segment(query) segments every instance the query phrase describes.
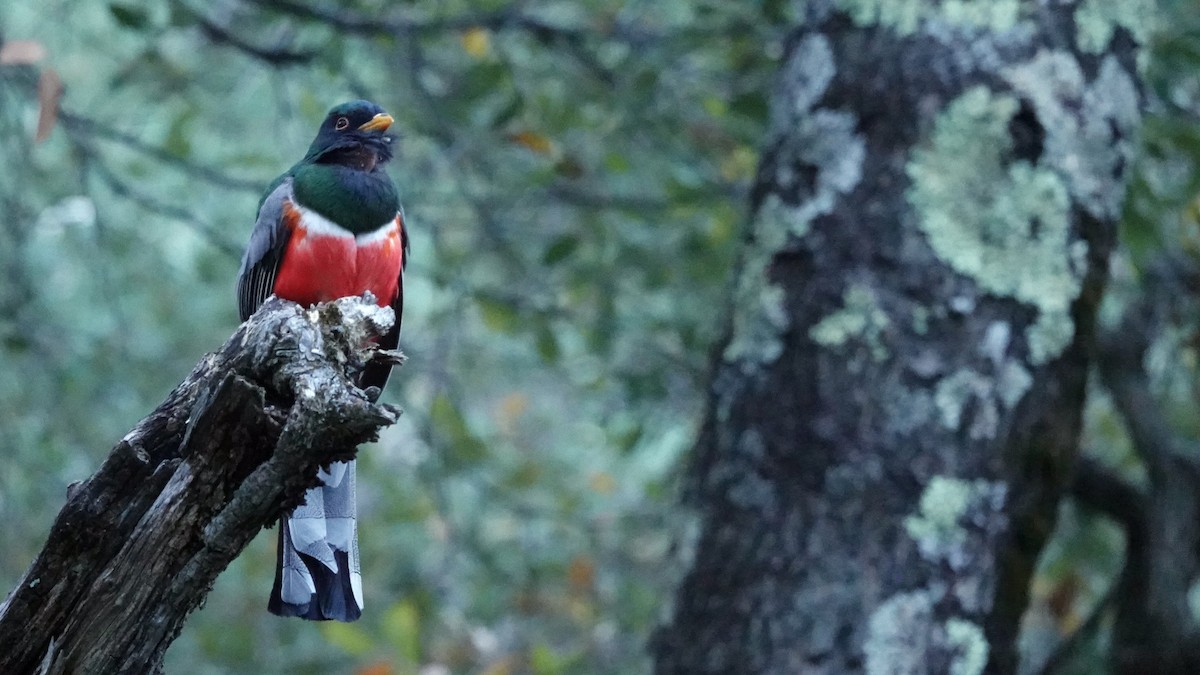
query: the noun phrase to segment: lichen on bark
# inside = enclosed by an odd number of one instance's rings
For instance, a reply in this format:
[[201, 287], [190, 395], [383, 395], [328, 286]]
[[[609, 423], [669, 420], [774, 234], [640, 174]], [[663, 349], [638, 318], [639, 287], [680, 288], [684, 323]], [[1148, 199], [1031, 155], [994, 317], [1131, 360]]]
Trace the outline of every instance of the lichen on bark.
[[888, 328], [890, 321], [885, 311], [881, 308], [869, 287], [862, 285], [851, 285], [844, 294], [844, 303], [841, 308], [827, 315], [809, 330], [809, 336], [816, 343], [826, 347], [837, 347], [852, 339], [862, 340], [867, 346], [872, 357], [878, 361], [886, 359], [887, 353], [882, 337], [883, 332]]
[[[1070, 194], [1057, 172], [1024, 159], [1012, 160], [1013, 140], [1007, 129], [1021, 106], [1014, 96], [994, 93], [984, 86], [975, 86], [956, 98], [937, 119], [929, 146], [916, 150], [906, 170], [912, 186], [907, 195], [919, 218], [919, 224], [936, 254], [955, 270], [974, 279], [985, 291], [1000, 297], [1010, 297], [1038, 308], [1037, 329], [1028, 334], [1031, 361], [1040, 364], [1061, 353], [1073, 336], [1069, 307], [1082, 289], [1087, 243], [1072, 239], [1070, 228]], [[1067, 330], [1050, 330], [1047, 325], [1067, 326]]]
[[814, 108], [836, 72], [827, 38], [813, 34], [802, 39], [784, 66], [777, 95], [772, 106], [771, 136], [778, 139], [775, 173], [770, 179], [776, 190], [766, 195], [758, 205], [750, 226], [750, 236], [735, 283], [732, 337], [724, 351], [724, 358], [751, 372], [777, 359], [782, 348], [780, 335], [790, 327], [780, 288], [770, 279], [771, 260], [795, 239], [805, 236], [813, 219], [832, 210], [838, 196], [848, 193], [859, 182], [865, 149], [862, 140], [856, 133], [856, 120], [847, 112]]
[[1082, 0], [1074, 16], [1076, 27], [1077, 47], [1084, 52], [1098, 54], [1106, 50], [1117, 30], [1122, 29], [1128, 30], [1138, 43], [1145, 43], [1154, 31], [1159, 14], [1156, 10], [1157, 0]]
[[910, 35], [916, 32], [924, 22], [939, 21], [952, 25], [981, 28], [997, 32], [1009, 30], [1015, 27], [1020, 19], [1021, 3], [1017, 0], [946, 0], [939, 2], [928, 0], [838, 0], [838, 5], [845, 9], [860, 25], [884, 25], [902, 35]]

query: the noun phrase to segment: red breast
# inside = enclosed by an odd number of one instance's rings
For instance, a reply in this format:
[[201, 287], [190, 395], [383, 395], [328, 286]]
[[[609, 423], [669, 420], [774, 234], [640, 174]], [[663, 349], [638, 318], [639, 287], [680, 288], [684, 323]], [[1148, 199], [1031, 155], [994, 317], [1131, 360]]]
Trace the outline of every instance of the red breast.
[[313, 212], [285, 201], [283, 211], [283, 222], [292, 232], [275, 282], [274, 293], [280, 297], [305, 305], [370, 292], [377, 298], [380, 306], [390, 305], [398, 294], [400, 274], [404, 265], [404, 225], [402, 215], [398, 213], [394, 220], [369, 233], [355, 235]]

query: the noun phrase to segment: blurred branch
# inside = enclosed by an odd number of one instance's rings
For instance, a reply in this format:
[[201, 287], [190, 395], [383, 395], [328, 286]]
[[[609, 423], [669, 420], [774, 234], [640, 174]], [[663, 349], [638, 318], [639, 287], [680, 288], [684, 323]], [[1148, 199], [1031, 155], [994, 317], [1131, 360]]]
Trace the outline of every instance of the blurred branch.
[[230, 46], [257, 59], [274, 66], [289, 66], [306, 64], [318, 56], [318, 52], [314, 50], [300, 52], [287, 50], [283, 45], [271, 48], [259, 46], [235, 35], [226, 27], [220, 25], [200, 12], [178, 3], [180, 7], [196, 21], [204, 34], [212, 41]]
[[1071, 496], [1087, 508], [1103, 514], [1123, 525], [1130, 540], [1141, 540], [1144, 536], [1148, 505], [1146, 496], [1132, 484], [1097, 461], [1084, 456], [1079, 462], [1070, 489]]
[[178, 220], [200, 235], [213, 246], [224, 253], [236, 259], [240, 258], [242, 254], [241, 247], [230, 240], [212, 226], [185, 209], [159, 200], [133, 187], [119, 178], [105, 163], [97, 159], [91, 165], [97, 172], [99, 176], [117, 196], [130, 200], [147, 211]]
[[247, 0], [253, 4], [298, 18], [319, 22], [347, 33], [368, 36], [420, 36], [429, 34], [480, 28], [496, 31], [519, 30], [529, 35], [544, 45], [557, 45], [563, 47], [568, 54], [602, 81], [611, 84], [615, 76], [584, 43], [590, 38], [620, 39], [615, 32], [603, 33], [599, 31], [553, 23], [527, 14], [514, 4], [498, 11], [442, 17], [409, 17], [398, 15], [386, 17], [372, 17], [340, 8], [321, 7], [291, 0]]
[[341, 8], [314, 5], [290, 0], [246, 0], [252, 4], [299, 18], [316, 21], [349, 33], [374, 36], [383, 35], [393, 36], [404, 33], [422, 34], [461, 30], [477, 27], [498, 30], [513, 28], [527, 30], [544, 39], [553, 36], [583, 37], [588, 33], [580, 29], [557, 25], [529, 16], [512, 6], [505, 9], [492, 12], [443, 17], [409, 17], [394, 15], [387, 17], [374, 17]]
[[[219, 250], [234, 258], [240, 258], [242, 249], [213, 227], [185, 209], [159, 200], [123, 181], [106, 163], [92, 144], [93, 137], [87, 134], [73, 133], [68, 129], [68, 137], [75, 148], [80, 154], [85, 172], [92, 171], [118, 196], [129, 200], [148, 211], [180, 221], [194, 231]], [[71, 121], [64, 121], [64, 126], [69, 129], [75, 125], [96, 124], [65, 113], [70, 117]], [[199, 170], [199, 166], [192, 169]]]
[[1127, 539], [1125, 562], [1117, 587], [1112, 657], [1116, 673], [1169, 672], [1200, 672], [1200, 631], [1188, 598], [1192, 583], [1200, 571], [1200, 466], [1194, 448], [1175, 431], [1154, 394], [1144, 364], [1146, 352], [1172, 316], [1184, 304], [1193, 303], [1200, 276], [1196, 265], [1180, 256], [1164, 256], [1148, 266], [1139, 296], [1130, 302], [1116, 327], [1100, 331], [1096, 360], [1102, 382], [1108, 390], [1136, 450], [1146, 466], [1151, 485], [1144, 499], [1135, 496], [1113, 476], [1106, 477], [1094, 467], [1082, 465], [1076, 484], [1076, 493], [1094, 502], [1112, 502], [1099, 507], [1126, 525]]
[[1097, 360], [1101, 378], [1126, 426], [1136, 450], [1146, 464], [1152, 483], [1162, 483], [1172, 471], [1170, 458], [1193, 456], [1180, 443], [1159, 403], [1151, 393], [1147, 374], [1143, 364], [1146, 352], [1181, 298], [1193, 297], [1200, 285], [1200, 268], [1180, 257], [1163, 257], [1149, 266], [1140, 296], [1131, 303], [1115, 328], [1099, 331]]
[[743, 201], [748, 191], [746, 185], [731, 183], [709, 184], [710, 190], [704, 198], [685, 201], [672, 201], [666, 198], [646, 195], [592, 192], [577, 186], [564, 183], [556, 183], [545, 188], [544, 192], [548, 197], [580, 208], [601, 209], [616, 209], [641, 212], [652, 211], [663, 211], [675, 208], [685, 208], [708, 204], [726, 203]]
[[539, 18], [523, 11], [520, 3], [513, 3], [504, 9], [488, 12], [435, 17], [395, 14], [385, 17], [372, 16], [338, 7], [290, 0], [243, 0], [248, 3], [298, 18], [316, 21], [348, 33], [370, 36], [408, 34], [422, 35], [475, 28], [494, 30], [520, 30], [528, 33], [543, 43], [558, 39], [577, 41], [587, 38], [602, 38], [626, 43], [633, 47], [643, 47], [657, 42], [680, 39], [728, 38], [732, 33], [767, 33], [770, 39], [781, 39], [786, 32], [775, 27], [765, 32], [760, 24], [751, 21], [735, 22], [711, 26], [695, 26], [664, 31], [652, 30], [639, 23], [614, 21], [595, 28], [583, 28], [559, 24]]
[[67, 503], [57, 517], [45, 547], [0, 608], [0, 673], [83, 673], [160, 672], [163, 654], [182, 628], [186, 615], [202, 603], [215, 579], [261, 528], [301, 500], [305, 489], [316, 485], [319, 465], [353, 457], [358, 446], [398, 419], [399, 409], [371, 403], [350, 381], [347, 370], [361, 367], [374, 353], [367, 345], [391, 325], [392, 311], [358, 298], [346, 298], [309, 312], [290, 302], [271, 299], [216, 352], [207, 355], [158, 408], [128, 433], [91, 478], [68, 489]]
[[259, 193], [265, 186], [265, 181], [235, 178], [213, 168], [200, 165], [145, 142], [137, 138], [98, 121], [63, 109], [60, 113], [60, 121], [71, 136], [85, 135], [118, 143], [128, 148], [179, 169], [186, 174], [199, 178], [220, 187]]

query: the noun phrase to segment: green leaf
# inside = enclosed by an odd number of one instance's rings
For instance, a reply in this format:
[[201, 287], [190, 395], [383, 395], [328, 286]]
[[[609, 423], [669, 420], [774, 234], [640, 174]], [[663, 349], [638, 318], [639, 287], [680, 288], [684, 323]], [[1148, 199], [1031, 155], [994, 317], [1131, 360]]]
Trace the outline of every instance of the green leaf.
[[623, 452], [630, 452], [642, 438], [644, 433], [644, 427], [639, 423], [633, 423], [623, 428], [615, 430], [610, 434], [611, 442]]
[[172, 154], [181, 157], [190, 156], [192, 147], [191, 138], [188, 130], [191, 120], [195, 117], [196, 109], [189, 107], [174, 118], [168, 131], [167, 136], [163, 144], [163, 149]]
[[552, 329], [549, 325], [540, 325], [537, 331], [536, 344], [537, 350], [542, 359], [548, 363], [552, 363], [556, 362], [560, 354], [560, 352], [557, 338]]
[[545, 643], [538, 643], [530, 650], [529, 659], [530, 668], [535, 675], [558, 675], [570, 672], [576, 672], [581, 661], [580, 654], [574, 653], [560, 654]]
[[147, 28], [150, 24], [150, 19], [148, 13], [144, 8], [138, 7], [123, 3], [110, 3], [108, 7], [111, 15], [122, 26], [129, 29], [141, 31]]
[[702, 100], [701, 105], [708, 114], [714, 117], [722, 117], [728, 113], [728, 103], [717, 96], [709, 95]]
[[483, 322], [489, 329], [503, 333], [515, 333], [520, 326], [522, 322], [516, 306], [512, 303], [503, 299], [487, 295], [478, 295], [475, 299]]
[[548, 265], [554, 265], [564, 260], [573, 254], [579, 246], [580, 242], [579, 237], [571, 234], [561, 236], [552, 242], [543, 255], [543, 264]]
[[543, 467], [537, 462], [525, 460], [506, 477], [504, 484], [511, 489], [520, 490], [525, 490], [533, 487], [542, 479], [544, 472]]
[[495, 130], [499, 129], [517, 116], [524, 109], [524, 99], [518, 94], [514, 94], [506, 105], [496, 112], [491, 122], [491, 128]]
[[529, 657], [531, 670], [537, 675], [556, 675], [563, 672], [564, 665], [561, 658], [557, 656], [551, 648], [544, 644], [537, 644], [531, 650]]
[[783, 0], [765, 0], [761, 5], [762, 16], [771, 24], [784, 24], [788, 19], [788, 4]]
[[383, 630], [387, 640], [396, 650], [399, 654], [412, 663], [419, 663], [421, 658], [421, 647], [420, 630], [421, 620], [419, 607], [410, 599], [405, 599], [395, 604], [389, 608], [383, 619]]
[[604, 162], [604, 166], [609, 173], [627, 173], [632, 167], [627, 157], [621, 153], [615, 152], [610, 152], [605, 155]]
[[328, 642], [354, 656], [360, 656], [371, 651], [373, 643], [369, 635], [357, 624], [344, 623], [331, 621], [321, 624], [321, 632]]
[[755, 91], [741, 94], [734, 97], [730, 103], [729, 108], [730, 112], [761, 123], [767, 119], [769, 114], [769, 106], [766, 97], [760, 92]]
[[447, 453], [445, 457], [447, 465], [453, 468], [459, 468], [465, 465], [479, 462], [487, 456], [487, 448], [483, 441], [470, 430], [466, 419], [462, 416], [448, 396], [443, 392], [434, 397], [430, 410], [430, 416], [435, 429], [445, 436], [448, 444]]
[[497, 92], [512, 91], [512, 75], [508, 67], [502, 62], [479, 61], [472, 65], [460, 81], [458, 94], [465, 101], [473, 101], [487, 96]]

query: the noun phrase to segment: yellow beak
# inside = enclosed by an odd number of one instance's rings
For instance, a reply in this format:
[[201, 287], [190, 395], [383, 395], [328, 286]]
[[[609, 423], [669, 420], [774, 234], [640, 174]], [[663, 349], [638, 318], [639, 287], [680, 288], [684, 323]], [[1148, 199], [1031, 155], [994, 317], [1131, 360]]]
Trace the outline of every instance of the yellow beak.
[[390, 127], [394, 120], [388, 113], [379, 113], [369, 121], [359, 127], [360, 131], [377, 131], [381, 132], [385, 131]]

